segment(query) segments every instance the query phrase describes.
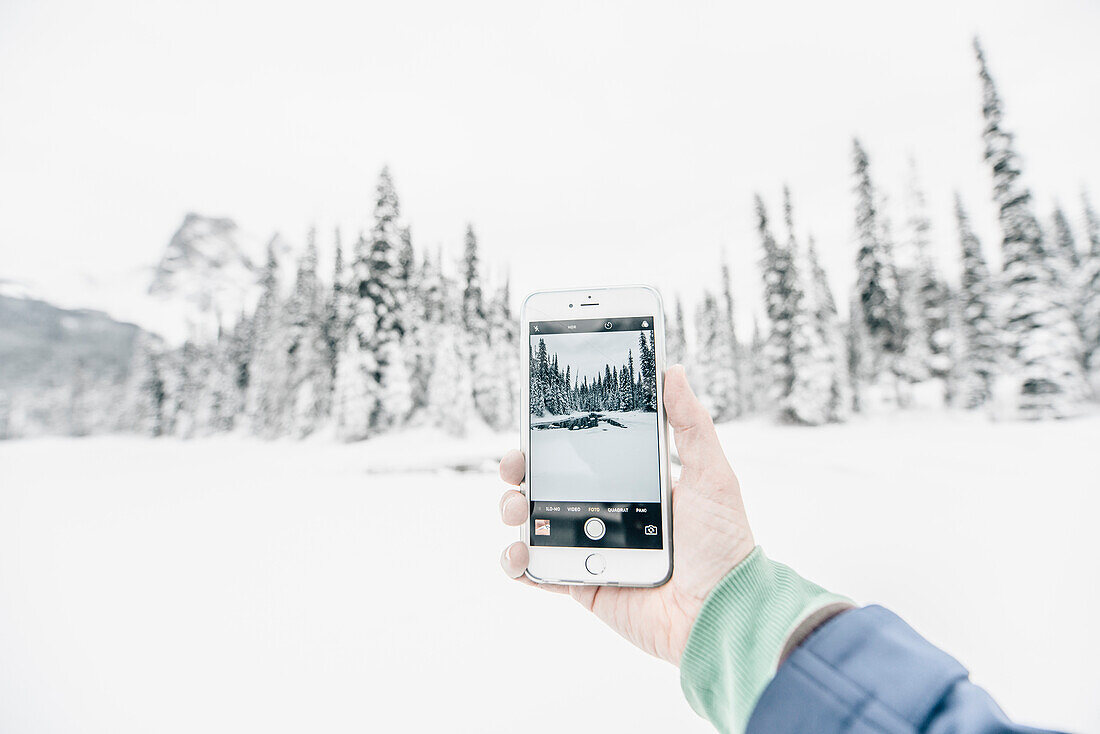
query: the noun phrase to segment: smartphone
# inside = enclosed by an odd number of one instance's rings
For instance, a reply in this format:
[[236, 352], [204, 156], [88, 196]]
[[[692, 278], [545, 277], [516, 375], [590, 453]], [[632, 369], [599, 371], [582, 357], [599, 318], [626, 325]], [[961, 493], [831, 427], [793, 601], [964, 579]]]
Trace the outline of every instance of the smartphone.
[[534, 292], [525, 299], [521, 319], [523, 385], [521, 439], [527, 462], [526, 489], [530, 515], [521, 535], [531, 549], [526, 575], [536, 582], [647, 587], [663, 585], [672, 574], [672, 536], [667, 428], [663, 404], [663, 377], [665, 366], [665, 332], [661, 298], [656, 290], [645, 285]]

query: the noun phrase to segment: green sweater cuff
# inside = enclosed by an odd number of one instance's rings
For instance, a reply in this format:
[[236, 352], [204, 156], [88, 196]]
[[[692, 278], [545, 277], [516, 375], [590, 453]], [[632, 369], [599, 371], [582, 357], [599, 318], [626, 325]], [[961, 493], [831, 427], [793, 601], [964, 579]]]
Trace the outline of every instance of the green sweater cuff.
[[749, 555], [723, 578], [707, 597], [690, 633], [681, 661], [681, 684], [686, 697], [695, 711], [712, 722], [719, 731], [737, 733], [743, 732], [757, 700], [775, 673], [786, 641], [802, 622], [826, 606], [848, 602], [846, 598], [829, 592], [801, 577], [786, 565], [769, 560], [758, 545]]

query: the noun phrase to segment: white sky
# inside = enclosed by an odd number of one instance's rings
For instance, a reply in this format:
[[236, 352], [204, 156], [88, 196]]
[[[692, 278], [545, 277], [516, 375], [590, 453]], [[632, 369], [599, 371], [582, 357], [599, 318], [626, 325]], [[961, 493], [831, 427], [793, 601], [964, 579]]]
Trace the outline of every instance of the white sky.
[[639, 368], [639, 355], [638, 351], [640, 331], [622, 331], [618, 332], [598, 332], [566, 334], [531, 335], [531, 344], [537, 354], [539, 339], [545, 339], [548, 355], [557, 354], [560, 367], [563, 371], [567, 365], [571, 367], [571, 376], [588, 377], [590, 382], [598, 375], [602, 375], [606, 365], [617, 369], [628, 362], [628, 353], [633, 353], [636, 373]]
[[491, 267], [510, 266], [516, 298], [529, 289], [582, 284], [645, 282], [691, 297], [699, 288], [716, 286], [721, 251], [729, 252], [744, 321], [759, 302], [751, 193], [760, 189], [777, 213], [781, 184], [793, 186], [799, 230], [812, 229], [842, 299], [852, 278], [850, 137], [862, 136], [880, 184], [900, 202], [907, 158], [916, 155], [930, 199], [941, 255], [955, 255], [950, 195], [962, 191], [989, 246], [994, 232], [988, 173], [981, 162], [979, 92], [969, 38], [980, 31], [1024, 159], [1026, 177], [1044, 210], [1059, 196], [1079, 222], [1078, 191], [1086, 184], [1100, 197], [1100, 101], [1100, 3], [1074, 2], [785, 3], [393, 3], [68, 2], [7, 0], [0, 4], [0, 277], [29, 280], [54, 299], [115, 308], [120, 293], [137, 283], [137, 267], [154, 263], [186, 210], [232, 217], [260, 239], [276, 229], [299, 242], [310, 224], [358, 229], [369, 215], [377, 170], [389, 162], [417, 242], [458, 253], [466, 220], [474, 221]]

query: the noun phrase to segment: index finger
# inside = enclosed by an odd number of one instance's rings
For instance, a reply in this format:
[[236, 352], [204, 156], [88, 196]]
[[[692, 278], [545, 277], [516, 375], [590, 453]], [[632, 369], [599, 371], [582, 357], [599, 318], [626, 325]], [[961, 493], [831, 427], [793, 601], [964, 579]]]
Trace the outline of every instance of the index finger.
[[509, 484], [517, 486], [523, 482], [525, 475], [525, 457], [521, 451], [513, 449], [506, 453], [500, 462], [499, 469], [499, 473], [502, 480]]

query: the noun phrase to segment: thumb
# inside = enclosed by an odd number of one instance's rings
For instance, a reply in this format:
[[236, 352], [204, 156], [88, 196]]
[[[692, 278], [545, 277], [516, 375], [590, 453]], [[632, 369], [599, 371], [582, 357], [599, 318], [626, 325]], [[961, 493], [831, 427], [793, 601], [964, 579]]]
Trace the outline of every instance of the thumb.
[[722, 469], [729, 470], [729, 466], [717, 436], [711, 416], [696, 396], [688, 383], [683, 365], [675, 365], [666, 371], [664, 378], [664, 404], [668, 422], [673, 430], [676, 448], [684, 468], [684, 472], [707, 473]]

